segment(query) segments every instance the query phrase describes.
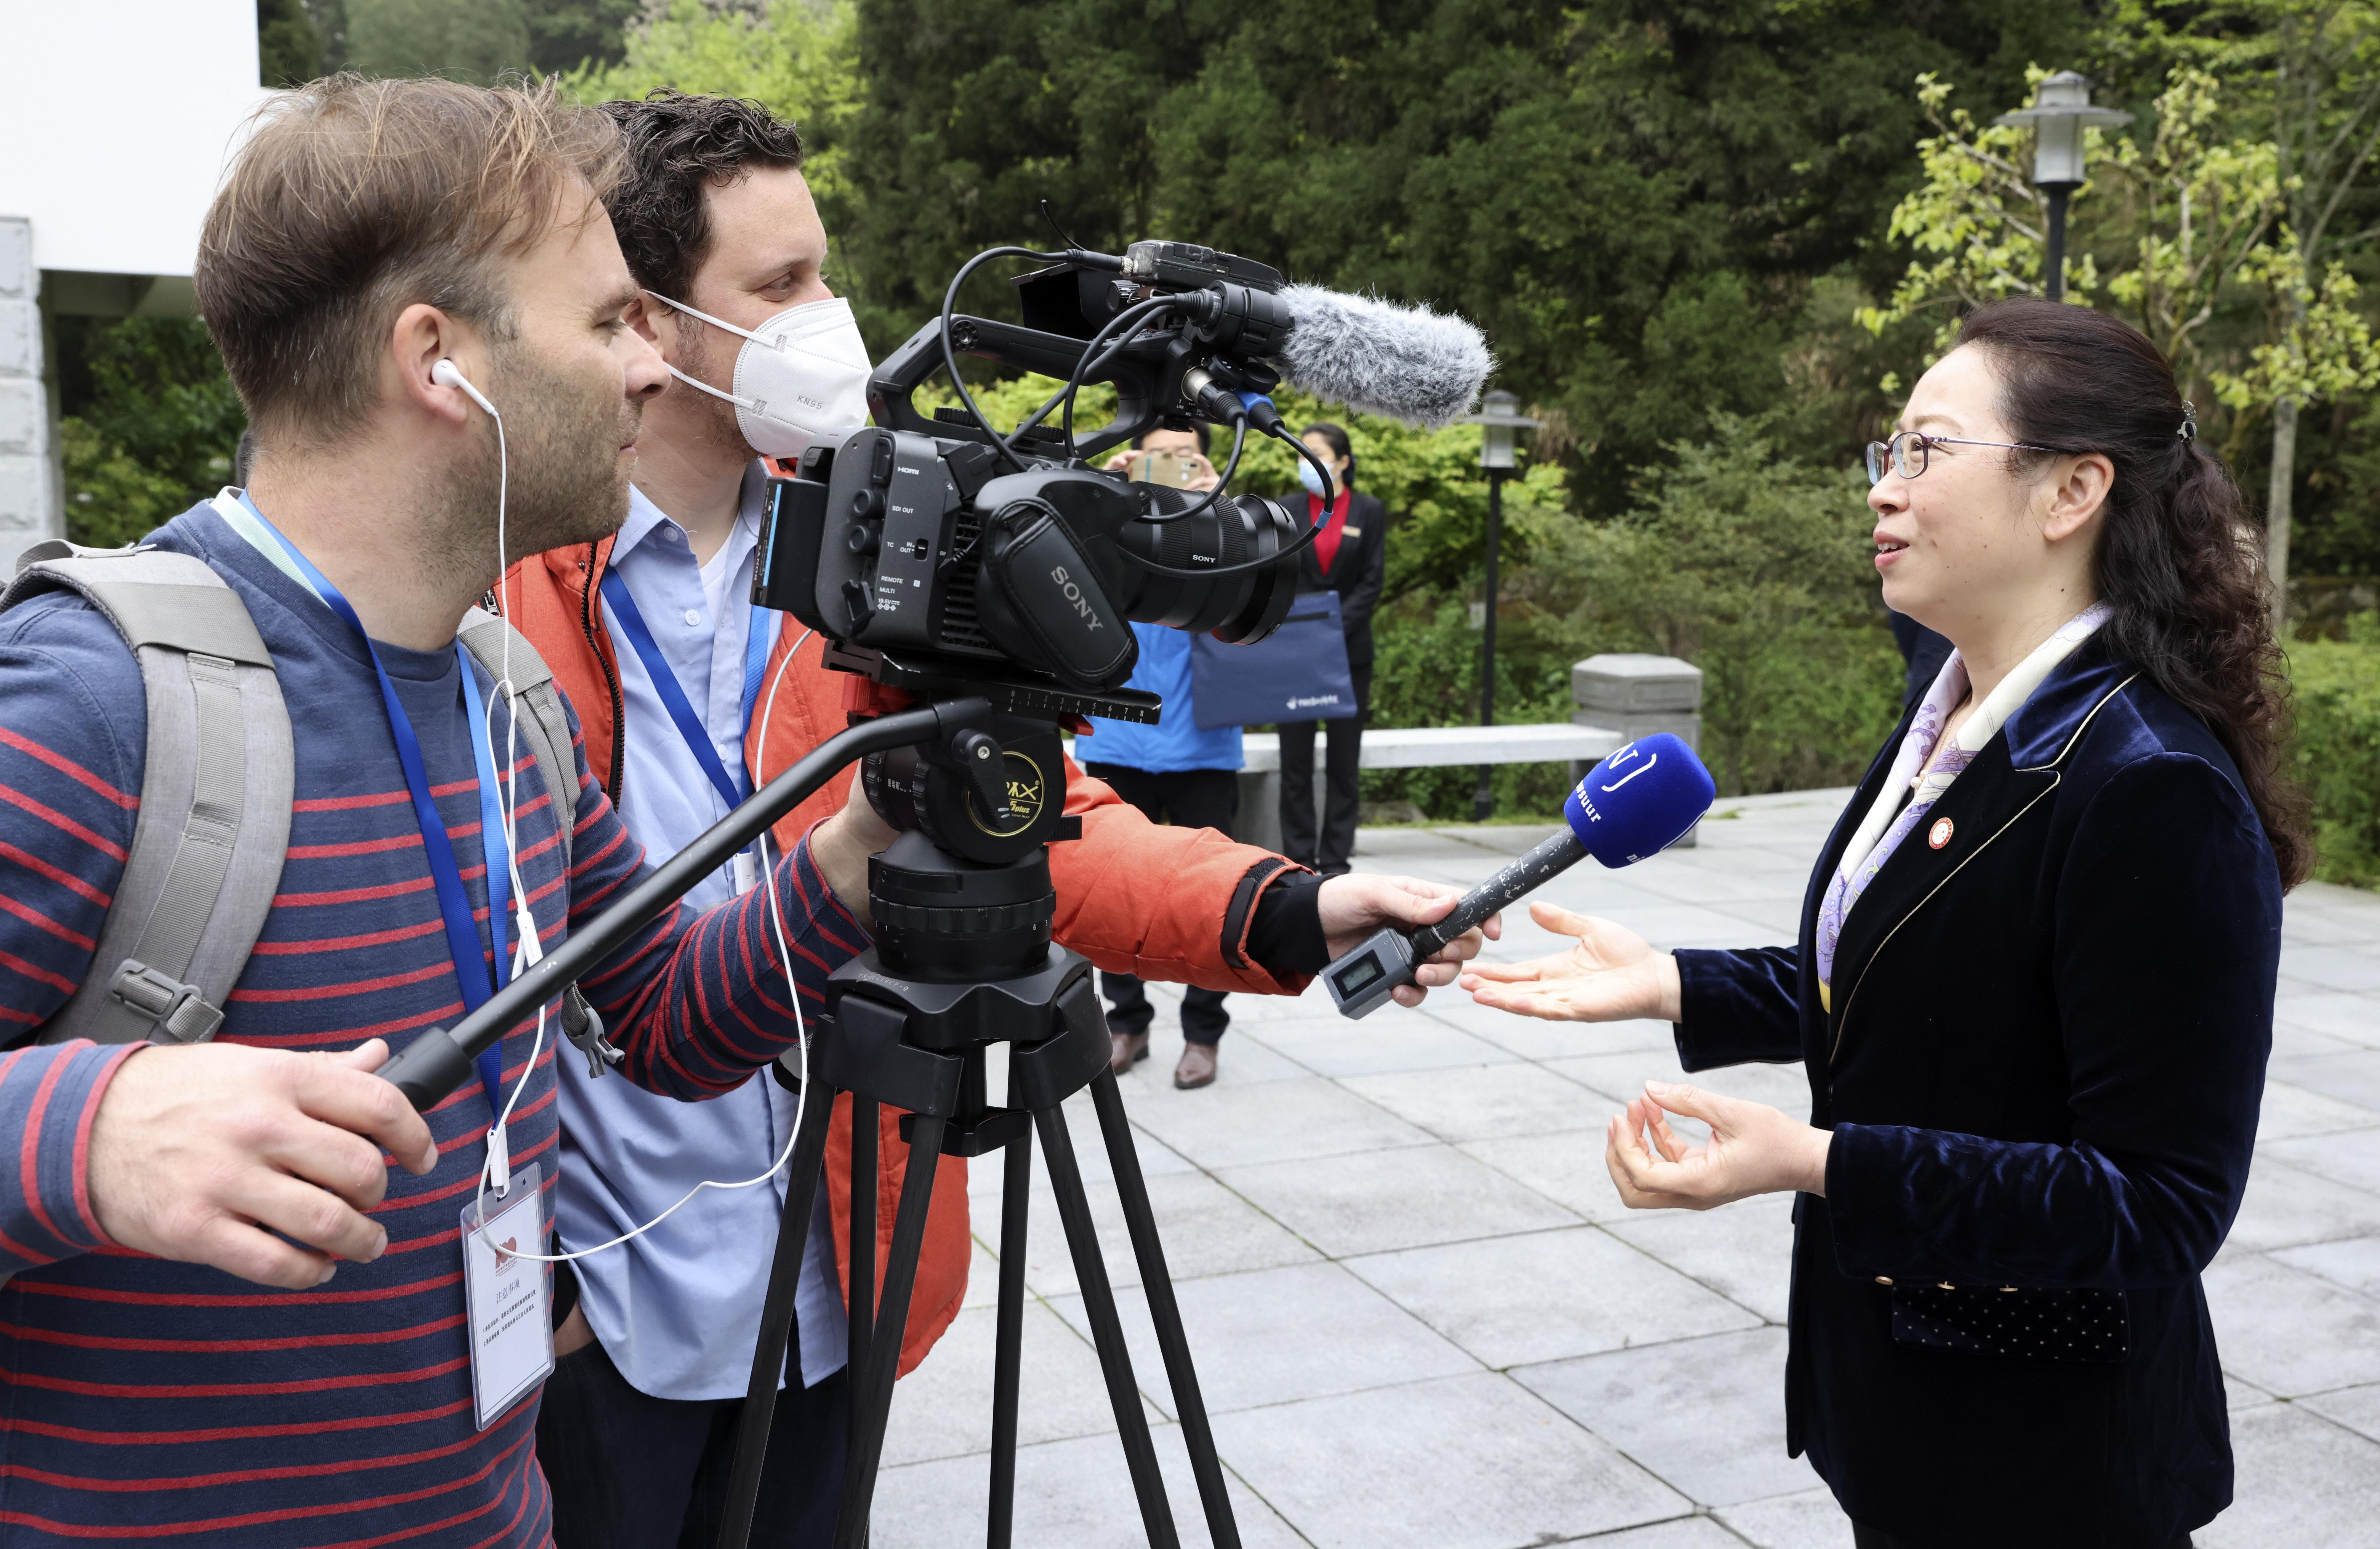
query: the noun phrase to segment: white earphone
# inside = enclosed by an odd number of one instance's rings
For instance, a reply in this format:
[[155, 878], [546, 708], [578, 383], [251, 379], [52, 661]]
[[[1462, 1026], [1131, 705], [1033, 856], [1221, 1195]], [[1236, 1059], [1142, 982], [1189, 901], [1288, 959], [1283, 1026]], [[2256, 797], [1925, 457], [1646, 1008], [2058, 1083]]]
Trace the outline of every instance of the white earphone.
[[[771, 1168], [754, 1178], [735, 1182], [703, 1180], [654, 1218], [606, 1242], [580, 1250], [551, 1254], [511, 1253], [532, 1262], [563, 1263], [616, 1247], [659, 1225], [706, 1189], [740, 1190], [764, 1184], [790, 1164], [810, 1085], [808, 1080], [808, 1042], [780, 900], [773, 887], [769, 889], [769, 917], [785, 974], [788, 1003], [795, 1009], [803, 1080], [784, 1147]], [[539, 1062], [547, 1023], [547, 1010], [540, 1005], [532, 1049], [490, 1133], [489, 1161], [479, 1181], [476, 1198], [482, 1233], [492, 1224], [484, 1206], [487, 1191], [498, 1171], [509, 1175], [510, 1162], [504, 1132]], [[506, 553], [505, 527], [508, 473], [502, 416], [448, 357], [434, 363], [431, 381], [461, 391], [494, 420], [498, 436], [500, 476], [497, 526], [500, 566]], [[503, 781], [507, 849], [512, 854], [514, 897], [521, 913], [516, 941], [528, 944], [528, 950], [516, 950], [515, 974], [533, 966], [539, 955], [534, 919], [526, 907], [527, 889], [518, 868], [516, 832], [516, 782]], [[514, 770], [518, 761], [516, 689], [509, 676], [510, 633], [506, 634], [497, 692], [508, 713], [507, 756], [497, 768]], [[777, 688], [808, 636], [807, 630], [777, 666], [759, 723], [765, 726], [772, 715]], [[766, 830], [757, 838], [764, 874], [769, 839]], [[498, 588], [508, 586], [509, 571], [503, 571]], [[491, 731], [483, 724], [476, 733], [487, 737]]]
[[440, 358], [433, 367], [431, 378], [434, 382], [458, 389], [472, 400], [476, 405], [501, 423], [501, 417], [490, 402], [463, 374], [451, 358]]

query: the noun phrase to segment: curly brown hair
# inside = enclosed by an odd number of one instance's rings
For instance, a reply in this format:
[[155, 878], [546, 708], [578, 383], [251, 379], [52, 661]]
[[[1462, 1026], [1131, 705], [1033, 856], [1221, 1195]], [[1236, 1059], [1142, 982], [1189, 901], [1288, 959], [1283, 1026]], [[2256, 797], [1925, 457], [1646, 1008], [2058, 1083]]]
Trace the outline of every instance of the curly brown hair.
[[2207, 725], [2231, 756], [2273, 848], [2285, 888], [2307, 878], [2315, 859], [2305, 797], [2286, 769], [2291, 708], [2283, 652], [2275, 636], [2262, 546], [2249, 504], [2221, 461], [2199, 443], [2169, 362], [2150, 340], [2122, 321], [2089, 308], [2022, 297], [1983, 307], [1963, 321], [1959, 342], [1985, 349], [2002, 389], [2001, 411], [2013, 437], [2056, 452], [2010, 455], [2037, 466], [2046, 455], [2089, 452], [2107, 455], [2115, 468], [2094, 566], [2098, 595], [2114, 609], [2107, 628], [2110, 647]]
[[754, 167], [798, 169], [803, 163], [804, 145], [795, 125], [777, 119], [758, 102], [657, 90], [639, 101], [608, 102], [600, 106], [622, 130], [627, 145], [627, 171], [605, 200], [625, 256], [637, 284], [662, 296], [684, 298], [692, 277], [708, 255], [712, 235], [704, 194], [706, 188], [734, 183]]

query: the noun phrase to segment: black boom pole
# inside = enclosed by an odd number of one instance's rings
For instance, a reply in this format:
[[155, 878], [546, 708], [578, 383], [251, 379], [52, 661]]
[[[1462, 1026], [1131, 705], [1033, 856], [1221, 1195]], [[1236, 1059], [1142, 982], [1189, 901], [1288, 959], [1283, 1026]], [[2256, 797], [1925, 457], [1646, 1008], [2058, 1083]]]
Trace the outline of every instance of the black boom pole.
[[487, 1000], [451, 1030], [429, 1028], [378, 1072], [401, 1089], [417, 1110], [428, 1110], [474, 1073], [474, 1058], [625, 944], [626, 940], [855, 760], [872, 753], [935, 739], [950, 728], [990, 713], [990, 701], [973, 695], [868, 720], [823, 742], [629, 890], [622, 900]]

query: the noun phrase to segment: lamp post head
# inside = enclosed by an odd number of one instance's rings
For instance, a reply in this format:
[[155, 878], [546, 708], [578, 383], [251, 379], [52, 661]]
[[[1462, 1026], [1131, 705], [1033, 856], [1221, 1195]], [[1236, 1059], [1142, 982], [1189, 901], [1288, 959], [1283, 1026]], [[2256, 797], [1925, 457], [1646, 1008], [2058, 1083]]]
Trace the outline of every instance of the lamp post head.
[[1484, 427], [1480, 466], [1488, 470], [1508, 470], [1516, 467], [1516, 431], [1539, 428], [1542, 421], [1518, 414], [1519, 401], [1514, 393], [1500, 389], [1485, 393], [1480, 413], [1464, 418], [1457, 423], [1475, 423]]
[[2077, 72], [2065, 69], [2044, 79], [2038, 85], [2034, 106], [1999, 115], [1998, 124], [2033, 127], [2036, 132], [2036, 152], [2033, 180], [2038, 187], [2074, 188], [2084, 180], [2085, 152], [2083, 130], [2086, 126], [2131, 122], [2131, 114], [2090, 104], [2090, 80]]

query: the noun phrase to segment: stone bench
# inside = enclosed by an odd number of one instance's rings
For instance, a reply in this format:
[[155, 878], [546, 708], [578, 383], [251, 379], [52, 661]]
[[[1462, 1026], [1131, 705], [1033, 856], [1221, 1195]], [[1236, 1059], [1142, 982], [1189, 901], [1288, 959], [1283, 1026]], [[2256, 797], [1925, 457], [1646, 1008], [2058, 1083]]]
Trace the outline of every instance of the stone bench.
[[[1620, 732], [1590, 725], [1547, 723], [1487, 727], [1366, 728], [1361, 744], [1360, 768], [1370, 769], [1552, 762], [1588, 766], [1621, 747], [1627, 739]], [[1278, 734], [1249, 732], [1243, 739], [1245, 764], [1240, 776], [1240, 816], [1233, 835], [1245, 843], [1279, 850], [1280, 751]], [[1315, 784], [1318, 803], [1323, 799], [1325, 730], [1317, 728]]]

